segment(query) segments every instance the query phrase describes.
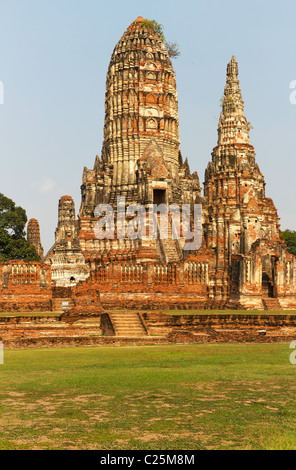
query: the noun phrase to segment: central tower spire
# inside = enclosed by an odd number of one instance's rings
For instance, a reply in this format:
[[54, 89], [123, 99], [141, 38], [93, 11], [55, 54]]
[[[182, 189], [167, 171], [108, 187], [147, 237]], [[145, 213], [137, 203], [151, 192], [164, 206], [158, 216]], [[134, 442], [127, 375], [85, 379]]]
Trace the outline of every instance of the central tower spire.
[[107, 74], [105, 108], [105, 116], [104, 139], [102, 154], [103, 162], [113, 166], [112, 182], [113, 190], [125, 194], [128, 199], [132, 198], [132, 190], [136, 182], [137, 160], [141, 158], [150, 142], [155, 141], [162, 151], [167, 167], [173, 176], [177, 179], [178, 166], [179, 138], [178, 104], [177, 97], [175, 75], [169, 55], [163, 43], [157, 34], [142, 17], [138, 17], [125, 32], [114, 49]]
[[[125, 197], [125, 205], [140, 204], [148, 209], [151, 204], [180, 204], [189, 204], [192, 209], [200, 192], [200, 187], [197, 173], [191, 174], [187, 158], [184, 163], [180, 150], [179, 133], [178, 100], [175, 75], [170, 57], [161, 37], [157, 34], [158, 26], [156, 22], [138, 17], [126, 30], [114, 49], [108, 69], [106, 83], [104, 137], [101, 158], [97, 156], [93, 170], [84, 169], [82, 189], [82, 201], [79, 215], [80, 243], [84, 252], [95, 247], [100, 251], [99, 242], [95, 239], [94, 230], [97, 221], [95, 208], [101, 204], [110, 204], [117, 215], [118, 209], [118, 197]], [[154, 241], [154, 249], [159, 251], [155, 255], [157, 259], [165, 250]], [[110, 243], [112, 250], [118, 252], [115, 243]]]

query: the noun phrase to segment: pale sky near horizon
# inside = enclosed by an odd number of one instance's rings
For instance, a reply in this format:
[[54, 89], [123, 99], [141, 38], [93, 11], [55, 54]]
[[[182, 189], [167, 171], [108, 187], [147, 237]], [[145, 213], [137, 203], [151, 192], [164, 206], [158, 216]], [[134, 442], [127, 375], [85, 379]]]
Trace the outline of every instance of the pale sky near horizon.
[[251, 142], [255, 147], [257, 162], [266, 180], [266, 195], [273, 199], [281, 219], [282, 229], [288, 228], [296, 230], [295, 140], [296, 134], [296, 106], [290, 103], [290, 83], [296, 79], [295, 35], [296, 2], [291, 0], [276, 1], [252, 0], [246, 2], [209, 0], [205, 1], [182, 0], [140, 1], [131, 0], [107, 2], [96, 0], [0, 0], [0, 81], [4, 86], [4, 104], [0, 104], [0, 156], [1, 160], [0, 191], [26, 210], [28, 219], [33, 217], [39, 219], [42, 241], [45, 251], [54, 243], [59, 197], [67, 193], [74, 198], [77, 214], [80, 206], [80, 188], [84, 166], [93, 167], [95, 156], [100, 154], [103, 138], [105, 83], [108, 66], [114, 47], [130, 23], [139, 16], [155, 20], [163, 25], [166, 38], [179, 44], [181, 56], [173, 62], [176, 76], [179, 101], [180, 139], [183, 158], [188, 157], [192, 172], [197, 171], [203, 184], [205, 170], [217, 141], [217, 128], [220, 110], [219, 101], [225, 86], [226, 66], [233, 54], [237, 58], [240, 72], [239, 76], [247, 119], [252, 123]]

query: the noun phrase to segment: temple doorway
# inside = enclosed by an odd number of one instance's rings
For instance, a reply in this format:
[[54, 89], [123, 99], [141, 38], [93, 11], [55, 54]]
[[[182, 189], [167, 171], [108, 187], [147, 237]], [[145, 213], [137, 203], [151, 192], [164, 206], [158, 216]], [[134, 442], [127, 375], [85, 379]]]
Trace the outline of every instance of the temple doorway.
[[262, 275], [262, 293], [263, 297], [267, 297], [272, 298], [274, 297], [273, 292], [273, 284], [270, 278], [266, 272], [263, 272]]
[[166, 190], [160, 189], [154, 189], [153, 192], [153, 204], [159, 205], [162, 204], [166, 204]]
[[263, 297], [273, 298], [275, 297], [274, 292], [274, 286], [275, 266], [276, 260], [274, 256], [267, 256], [262, 258], [262, 293]]

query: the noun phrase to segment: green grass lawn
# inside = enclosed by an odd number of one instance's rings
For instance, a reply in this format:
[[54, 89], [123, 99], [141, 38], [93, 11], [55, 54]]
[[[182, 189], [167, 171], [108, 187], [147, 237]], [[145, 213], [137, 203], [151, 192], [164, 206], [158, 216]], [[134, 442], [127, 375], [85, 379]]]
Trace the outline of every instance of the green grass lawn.
[[291, 351], [288, 344], [194, 344], [133, 347], [100, 347], [17, 350], [7, 350], [4, 355], [5, 364], [0, 366], [0, 449], [143, 449], [177, 450], [213, 449], [296, 449], [296, 365], [291, 365], [289, 359]]
[[296, 366], [290, 365], [289, 358], [291, 351], [288, 344], [243, 344], [227, 345], [216, 344], [130, 347], [75, 348], [32, 350], [5, 350], [5, 364], [0, 366], [0, 449], [162, 449], [296, 449], [296, 397]]

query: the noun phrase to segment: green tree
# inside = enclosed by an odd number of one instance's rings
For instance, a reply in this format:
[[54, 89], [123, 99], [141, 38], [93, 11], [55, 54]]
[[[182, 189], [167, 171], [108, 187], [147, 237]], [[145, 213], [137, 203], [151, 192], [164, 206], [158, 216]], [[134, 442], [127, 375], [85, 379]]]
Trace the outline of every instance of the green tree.
[[296, 231], [291, 231], [293, 230], [286, 229], [281, 233], [281, 237], [284, 241], [286, 243], [288, 252], [292, 254], [292, 255], [296, 255]]
[[144, 22], [143, 20], [142, 25], [146, 27], [151, 29], [158, 35], [162, 42], [165, 42], [165, 38], [163, 30], [163, 25], [158, 23], [154, 20], [152, 20], [144, 19]]
[[180, 53], [178, 44], [175, 42], [171, 42], [165, 41], [165, 43], [164, 43], [168, 53], [171, 58], [176, 58], [181, 55], [180, 54]]
[[0, 261], [2, 262], [12, 260], [35, 261], [39, 261], [40, 258], [36, 251], [35, 247], [30, 245], [25, 238], [25, 227], [27, 220], [26, 212], [22, 207], [17, 207], [13, 201], [0, 193]]

